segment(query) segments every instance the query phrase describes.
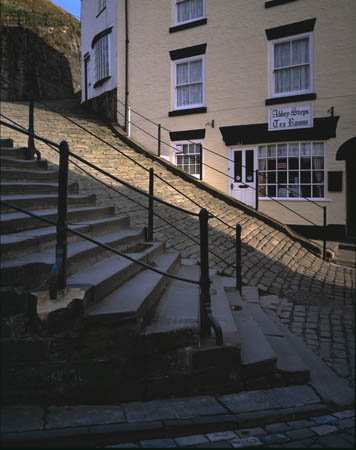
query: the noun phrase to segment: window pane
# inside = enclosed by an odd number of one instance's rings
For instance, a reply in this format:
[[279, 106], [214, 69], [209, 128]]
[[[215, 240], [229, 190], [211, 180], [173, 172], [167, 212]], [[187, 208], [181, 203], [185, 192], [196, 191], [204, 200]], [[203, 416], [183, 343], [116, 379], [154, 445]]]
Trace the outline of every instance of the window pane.
[[234, 154], [234, 178], [235, 182], [239, 182], [242, 181], [242, 153], [239, 151], [235, 151]]
[[286, 187], [287, 186], [279, 186], [278, 189], [278, 197], [288, 197], [288, 191]]
[[193, 19], [204, 16], [203, 15], [203, 0], [192, 0], [191, 3], [191, 18]]
[[267, 180], [266, 176], [266, 172], [259, 172], [259, 184], [265, 184]]
[[288, 155], [291, 156], [299, 156], [299, 145], [297, 144], [289, 144], [288, 147]]
[[278, 172], [278, 184], [285, 183], [287, 182], [287, 172]]
[[268, 145], [267, 152], [267, 156], [270, 157], [275, 157], [276, 155], [276, 146], [274, 145]]
[[266, 195], [266, 186], [264, 185], [259, 185], [259, 191], [258, 193], [260, 197], [265, 197]]
[[299, 183], [299, 173], [296, 171], [290, 171], [289, 174], [289, 183], [293, 183], [294, 184]]
[[281, 93], [291, 91], [291, 69], [282, 69], [275, 72], [275, 92], [277, 93]]
[[324, 196], [324, 186], [320, 185], [313, 185], [313, 197], [318, 198], [323, 198]]
[[190, 20], [190, 0], [186, 0], [186, 1], [179, 2], [177, 5], [177, 16], [178, 22], [180, 22]]
[[245, 154], [246, 156], [246, 182], [254, 182], [254, 151], [252, 150], [247, 150]]
[[268, 159], [268, 170], [276, 170], [276, 159]]
[[302, 196], [307, 197], [307, 198], [311, 197], [311, 186], [307, 186], [303, 185], [301, 187], [301, 192]]
[[311, 183], [311, 172], [309, 171], [301, 171], [301, 183]]
[[258, 156], [261, 157], [266, 157], [266, 146], [260, 146], [258, 149]]
[[278, 170], [286, 170], [287, 168], [287, 159], [285, 158], [278, 158], [278, 162], [277, 167]]
[[274, 67], [276, 68], [288, 66], [290, 65], [290, 43], [289, 41], [284, 43], [279, 44], [275, 44], [274, 49]]
[[184, 86], [182, 87], [178, 87], [177, 90], [177, 106], [182, 106], [189, 105], [189, 86]]
[[197, 84], [189, 86], [189, 99], [190, 99], [189, 103], [192, 104], [202, 104], [203, 102], [203, 85], [201, 84]]
[[287, 156], [287, 145], [285, 144], [279, 144], [278, 147], [278, 156]]
[[191, 83], [196, 82], [201, 82], [202, 80], [202, 60], [198, 60], [196, 61], [192, 61], [190, 64], [190, 81]]
[[289, 185], [288, 188], [288, 194], [289, 198], [297, 198], [301, 195], [299, 193], [300, 191], [300, 186], [298, 185]]
[[265, 170], [267, 166], [266, 165], [266, 159], [259, 159], [258, 164], [259, 171], [260, 170]]
[[188, 70], [189, 64], [187, 63], [181, 63], [183, 64], [178, 64], [176, 69], [177, 73], [177, 85], [187, 84], [189, 79], [188, 74], [189, 73]]
[[314, 171], [312, 177], [313, 179], [313, 183], [322, 183], [324, 180], [324, 172], [322, 171]]
[[268, 186], [268, 196], [271, 197], [276, 197], [276, 186], [272, 185], [274, 186]]
[[311, 158], [309, 157], [307, 158], [301, 158], [301, 169], [310, 169], [311, 167]]
[[300, 168], [299, 167], [299, 158], [289, 158], [289, 169], [291, 170]]
[[295, 67], [291, 69], [291, 90], [296, 91], [309, 89], [310, 81], [310, 70], [309, 66], [298, 66], [300, 67]]
[[300, 148], [301, 156], [310, 156], [311, 154], [311, 144], [309, 143], [301, 143]]
[[313, 157], [312, 160], [313, 161], [312, 168], [315, 169], [319, 169], [319, 170], [324, 168], [324, 158], [322, 157]]
[[267, 180], [268, 184], [276, 183], [276, 172], [268, 172], [267, 175]]
[[313, 143], [313, 156], [324, 156], [324, 144], [322, 143]]
[[303, 64], [308, 63], [309, 61], [309, 38], [305, 38], [301, 39], [292, 41], [292, 65]]

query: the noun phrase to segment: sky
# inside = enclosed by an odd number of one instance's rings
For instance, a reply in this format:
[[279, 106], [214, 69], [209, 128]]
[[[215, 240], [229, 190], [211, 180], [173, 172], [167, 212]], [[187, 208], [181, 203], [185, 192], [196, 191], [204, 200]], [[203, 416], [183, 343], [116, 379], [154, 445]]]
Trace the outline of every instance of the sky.
[[62, 8], [66, 10], [74, 16], [79, 19], [80, 19], [81, 1], [79, 0], [50, 0], [54, 3], [58, 5]]

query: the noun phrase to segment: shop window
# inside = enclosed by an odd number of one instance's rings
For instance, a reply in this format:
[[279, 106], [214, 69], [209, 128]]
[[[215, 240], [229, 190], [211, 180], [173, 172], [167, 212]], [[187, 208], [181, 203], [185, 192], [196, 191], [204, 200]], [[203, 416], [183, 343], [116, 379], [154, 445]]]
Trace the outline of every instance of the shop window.
[[260, 197], [273, 197], [281, 199], [300, 199], [304, 197], [317, 199], [321, 199], [325, 197], [325, 151], [323, 142], [295, 142], [291, 143], [287, 143], [264, 145], [258, 147], [259, 190], [260, 192]]

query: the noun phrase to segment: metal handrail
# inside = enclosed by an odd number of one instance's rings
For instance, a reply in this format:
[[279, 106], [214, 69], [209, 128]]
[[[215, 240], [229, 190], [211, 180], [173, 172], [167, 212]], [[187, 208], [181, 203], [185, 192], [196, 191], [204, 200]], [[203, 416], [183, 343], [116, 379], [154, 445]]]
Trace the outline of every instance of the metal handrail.
[[[121, 183], [128, 187], [149, 198], [149, 201], [156, 200], [183, 213], [188, 213], [194, 216], [199, 216], [199, 213], [194, 213], [166, 202], [154, 196], [151, 198], [149, 194], [139, 189], [101, 169], [97, 165], [92, 164], [75, 154], [71, 153], [71, 155], [78, 159], [83, 163], [89, 166], [120, 183]], [[18, 126], [12, 126], [0, 120], [0, 123], [24, 134], [31, 135], [35, 138], [43, 141], [50, 147], [59, 153], [59, 149], [53, 148], [55, 146], [59, 148], [58, 144], [54, 143], [50, 141], [46, 142], [46, 140], [40, 136], [29, 132], [25, 128], [18, 124]], [[152, 214], [156, 216], [170, 226], [198, 245], [200, 244], [193, 237], [188, 235], [183, 231], [158, 214], [152, 211]], [[100, 182], [107, 187], [124, 196], [144, 208], [148, 208], [131, 198], [116, 190], [111, 186], [95, 178], [95, 180]], [[211, 250], [208, 251], [225, 264], [227, 269], [234, 264], [230, 264], [222, 258], [222, 257]], [[75, 162], [71, 160], [69, 161], [92, 178], [92, 175]], [[17, 123], [6, 116], [0, 113], [3, 116], [14, 123]], [[149, 225], [148, 230], [152, 235], [151, 228]], [[211, 215], [208, 217], [216, 217]], [[151, 181], [153, 181], [153, 177]]]
[[[82, 238], [103, 248], [110, 251], [131, 261], [145, 268], [155, 272], [173, 279], [199, 285], [201, 283], [198, 281], [176, 276], [159, 270], [150, 265], [136, 259], [109, 246], [100, 242], [73, 229], [67, 226], [66, 225], [66, 230]], [[2, 200], [0, 200], [0, 204], [12, 208], [30, 216], [34, 218], [38, 219], [51, 225], [56, 225], [57, 222], [38, 215], [19, 207]]]

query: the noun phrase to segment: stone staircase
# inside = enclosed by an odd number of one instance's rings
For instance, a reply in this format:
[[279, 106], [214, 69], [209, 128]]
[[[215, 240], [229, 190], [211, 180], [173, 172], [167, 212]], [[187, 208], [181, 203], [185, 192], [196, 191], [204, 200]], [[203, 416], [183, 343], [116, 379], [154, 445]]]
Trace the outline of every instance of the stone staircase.
[[[309, 367], [291, 346], [287, 337], [261, 306], [258, 287], [243, 287], [241, 296], [234, 286], [234, 279], [218, 276], [211, 270], [211, 298], [213, 315], [223, 328], [224, 345], [216, 346], [214, 338], [199, 339], [199, 286], [163, 276], [70, 233], [68, 239], [67, 288], [59, 293], [57, 300], [50, 300], [48, 292], [49, 275], [55, 260], [56, 228], [2, 204], [1, 208], [2, 298], [4, 307], [2, 344], [5, 349], [3, 382], [6, 390], [6, 401], [31, 400], [36, 394], [35, 385], [39, 383], [45, 391], [46, 400], [92, 401], [144, 399], [169, 395], [203, 393], [215, 388], [222, 392], [234, 392], [245, 389], [307, 383], [310, 377]], [[192, 260], [182, 259], [177, 251], [167, 251], [164, 242], [147, 242], [145, 228], [132, 228], [128, 216], [116, 215], [114, 206], [96, 205], [96, 197], [92, 194], [80, 195], [77, 182], [69, 185], [68, 223], [70, 227], [158, 270], [180, 277], [198, 281], [200, 269]], [[1, 145], [1, 200], [25, 209], [51, 220], [56, 220], [57, 184], [58, 170], [48, 168], [46, 161], [25, 161], [25, 148], [13, 148], [11, 140]], [[28, 292], [36, 296], [35, 310], [29, 317]]]

